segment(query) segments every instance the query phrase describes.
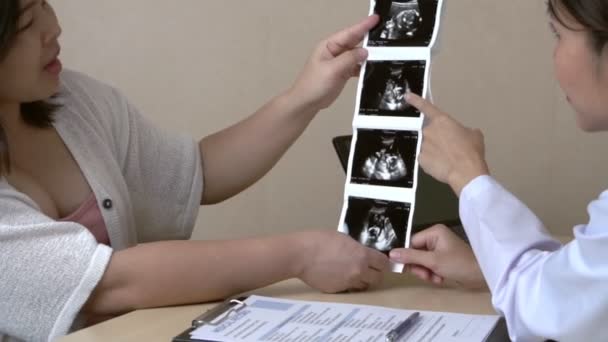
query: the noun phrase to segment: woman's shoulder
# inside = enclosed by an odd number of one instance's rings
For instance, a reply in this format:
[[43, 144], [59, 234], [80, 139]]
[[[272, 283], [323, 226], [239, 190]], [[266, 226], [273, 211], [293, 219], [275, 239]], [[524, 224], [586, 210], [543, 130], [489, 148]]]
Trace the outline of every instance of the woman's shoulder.
[[124, 101], [122, 94], [115, 88], [105, 83], [83, 73], [76, 71], [67, 69], [62, 72], [60, 79], [61, 83], [60, 90], [58, 96], [59, 101], [66, 105], [81, 104], [85, 104], [97, 106], [102, 105], [115, 104]]
[[74, 70], [65, 68], [60, 75], [61, 85], [72, 89], [73, 86], [78, 86], [83, 88], [98, 87], [108, 87], [108, 85], [84, 73]]
[[[84, 124], [111, 132], [125, 124], [125, 120], [127, 120], [128, 102], [125, 96], [116, 88], [83, 73], [71, 70], [64, 70], [61, 75], [61, 83], [59, 92], [54, 100], [60, 105], [58, 116], [58, 122], [70, 125]], [[74, 116], [81, 120], [73, 121]], [[66, 122], [64, 118], [72, 118]]]

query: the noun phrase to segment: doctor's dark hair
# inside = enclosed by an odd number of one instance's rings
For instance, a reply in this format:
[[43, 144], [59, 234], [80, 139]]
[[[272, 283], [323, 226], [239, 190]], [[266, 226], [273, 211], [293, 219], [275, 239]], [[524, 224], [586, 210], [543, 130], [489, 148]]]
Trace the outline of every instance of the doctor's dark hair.
[[[13, 45], [16, 38], [19, 33], [18, 23], [21, 15], [20, 0], [0, 0], [0, 64], [4, 61]], [[20, 106], [22, 120], [30, 126], [42, 128], [48, 128], [52, 126], [53, 122], [53, 114], [58, 106], [46, 101], [34, 101], [36, 102], [22, 103]], [[3, 128], [0, 124], [0, 178], [10, 171], [10, 158], [7, 138]]]
[[584, 30], [588, 31], [591, 45], [595, 52], [601, 56], [608, 43], [608, 1], [604, 0], [547, 0], [547, 7], [549, 14], [561, 24], [570, 29], [575, 30], [564, 17], [564, 13], [575, 19], [579, 24], [583, 26]]

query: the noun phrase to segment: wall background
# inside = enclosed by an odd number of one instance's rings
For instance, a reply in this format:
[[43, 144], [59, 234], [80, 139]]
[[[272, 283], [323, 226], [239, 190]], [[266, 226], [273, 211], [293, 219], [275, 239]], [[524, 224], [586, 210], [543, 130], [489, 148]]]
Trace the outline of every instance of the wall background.
[[[160, 125], [201, 138], [249, 115], [267, 100], [291, 84], [317, 41], [366, 15], [369, 7], [367, 0], [250, 1], [150, 0], [52, 0], [64, 29], [62, 59], [66, 66], [89, 74], [122, 89], [140, 109]], [[495, 176], [530, 206], [555, 234], [570, 234], [572, 225], [587, 221], [586, 204], [608, 186], [608, 159], [605, 136], [584, 134], [576, 128], [573, 113], [566, 103], [552, 74], [552, 39], [548, 30], [544, 2], [527, 0], [495, 1], [447, 0], [438, 56], [433, 69], [433, 93], [440, 106], [469, 125], [481, 128], [486, 134], [488, 160]], [[319, 115], [308, 130], [273, 171], [257, 185], [227, 203], [202, 208], [194, 235], [196, 239], [232, 238], [313, 228], [336, 229], [342, 203], [344, 176], [330, 143], [332, 136], [350, 133], [355, 97], [355, 81], [351, 83], [334, 106]]]

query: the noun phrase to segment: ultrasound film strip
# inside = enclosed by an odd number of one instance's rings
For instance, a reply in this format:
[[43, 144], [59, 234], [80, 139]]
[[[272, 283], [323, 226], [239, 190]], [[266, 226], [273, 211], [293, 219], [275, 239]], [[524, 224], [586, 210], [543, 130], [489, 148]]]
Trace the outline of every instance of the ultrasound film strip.
[[[395, 248], [409, 247], [413, 215], [415, 208], [418, 166], [418, 156], [420, 152], [424, 115], [406, 101], [406, 93], [411, 92], [429, 98], [430, 90], [430, 74], [432, 53], [439, 31], [443, 0], [371, 0], [370, 14], [379, 14], [380, 23], [368, 33], [363, 45], [369, 50], [369, 59], [362, 67], [358, 87], [353, 125], [353, 136], [348, 165], [343, 207], [338, 230], [365, 245], [386, 254]], [[394, 264], [393, 272], [401, 272], [404, 266]]]

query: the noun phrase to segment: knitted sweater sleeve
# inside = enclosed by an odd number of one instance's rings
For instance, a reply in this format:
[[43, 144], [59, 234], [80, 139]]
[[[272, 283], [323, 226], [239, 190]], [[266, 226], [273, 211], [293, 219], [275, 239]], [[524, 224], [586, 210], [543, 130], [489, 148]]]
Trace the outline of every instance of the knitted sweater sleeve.
[[86, 228], [75, 223], [56, 222], [41, 214], [35, 203], [0, 180], [0, 332], [15, 338], [27, 341], [50, 341], [68, 333], [76, 317], [103, 275], [111, 256], [112, 250], [107, 246], [98, 244]]

